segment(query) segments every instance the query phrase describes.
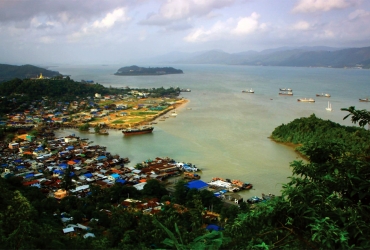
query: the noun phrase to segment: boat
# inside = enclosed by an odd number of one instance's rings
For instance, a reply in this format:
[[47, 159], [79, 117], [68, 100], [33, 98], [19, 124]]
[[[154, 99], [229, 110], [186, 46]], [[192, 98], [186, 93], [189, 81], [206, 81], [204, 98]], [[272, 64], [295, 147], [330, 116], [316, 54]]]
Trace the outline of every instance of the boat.
[[301, 98], [296, 100], [299, 102], [314, 102], [316, 101], [312, 98]]
[[325, 109], [328, 111], [332, 111], [331, 103], [329, 101], [328, 103], [328, 107]]
[[242, 90], [242, 93], [254, 93], [254, 90], [252, 88], [248, 90]]
[[279, 92], [279, 95], [285, 95], [292, 96], [293, 94], [293, 92], [289, 91], [287, 92]]
[[122, 133], [126, 136], [132, 135], [136, 135], [150, 133], [153, 131], [154, 127], [150, 126], [142, 126], [144, 127], [136, 128], [130, 128], [122, 130]]
[[289, 88], [282, 88], [278, 89], [281, 91], [285, 91], [292, 92], [293, 90]]
[[109, 135], [109, 132], [108, 131], [104, 129], [105, 130], [100, 130], [98, 133], [101, 135]]
[[363, 98], [365, 99], [359, 99], [360, 102], [370, 102], [370, 100], [367, 98]]
[[325, 94], [323, 93], [319, 94], [316, 94], [317, 97], [331, 97], [331, 95], [326, 93]]

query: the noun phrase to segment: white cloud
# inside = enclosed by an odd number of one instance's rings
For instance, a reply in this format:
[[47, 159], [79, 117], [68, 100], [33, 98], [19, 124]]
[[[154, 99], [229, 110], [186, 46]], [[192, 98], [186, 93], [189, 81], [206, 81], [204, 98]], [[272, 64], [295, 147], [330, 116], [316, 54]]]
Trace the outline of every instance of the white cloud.
[[101, 20], [96, 20], [93, 24], [92, 26], [95, 28], [108, 28], [112, 27], [115, 23], [121, 21], [121, 22], [128, 21], [129, 19], [126, 15], [125, 10], [122, 8], [118, 8], [120, 9], [115, 9], [113, 12], [109, 13]]
[[294, 30], [298, 30], [303, 31], [310, 30], [312, 28], [310, 24], [311, 23], [309, 23], [305, 21], [299, 21], [299, 22], [293, 25], [292, 29]]
[[250, 15], [252, 16], [241, 18], [238, 22], [236, 28], [232, 30], [232, 33], [239, 35], [244, 35], [252, 33], [259, 29], [260, 26], [259, 25], [258, 21], [259, 15], [255, 12]]
[[370, 17], [370, 13], [369, 11], [361, 10], [363, 9], [359, 9], [355, 10], [356, 11], [350, 13], [348, 17], [349, 19], [350, 20], [361, 19]]
[[100, 33], [112, 28], [116, 23], [125, 22], [129, 21], [130, 19], [126, 14], [126, 12], [124, 8], [118, 8], [106, 14], [104, 18], [100, 19], [88, 24], [83, 27], [78, 31], [69, 36], [69, 41], [74, 41], [78, 40], [83, 37], [92, 35]]
[[216, 9], [220, 9], [232, 5], [236, 0], [167, 0], [160, 8], [158, 13], [150, 14], [147, 19], [141, 22], [141, 24], [154, 25], [165, 25], [173, 22], [174, 21], [183, 20], [192, 17], [206, 16]]
[[343, 9], [353, 5], [355, 3], [354, 0], [300, 0], [297, 5], [293, 8], [293, 12], [314, 12], [325, 11], [323, 12], [329, 11], [335, 9]]
[[184, 38], [185, 41], [190, 42], [203, 42], [213, 40], [232, 39], [232, 37], [236, 38], [237, 37], [248, 35], [254, 33], [265, 30], [268, 26], [266, 24], [258, 22], [260, 15], [254, 12], [250, 16], [246, 17], [242, 17], [236, 20], [231, 18], [223, 22], [221, 21], [216, 22], [211, 28], [207, 30], [202, 27], [196, 29]]

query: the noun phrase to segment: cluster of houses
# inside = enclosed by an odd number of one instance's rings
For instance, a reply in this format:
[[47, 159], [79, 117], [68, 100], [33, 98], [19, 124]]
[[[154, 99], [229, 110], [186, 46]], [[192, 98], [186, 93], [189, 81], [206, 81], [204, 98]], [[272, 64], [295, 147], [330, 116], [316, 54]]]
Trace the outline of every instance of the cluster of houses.
[[[104, 117], [114, 112], [118, 112], [118, 116], [124, 116], [128, 113], [124, 111], [130, 108], [134, 110], [138, 110], [142, 108], [147, 108], [153, 111], [161, 111], [173, 103], [161, 106], [156, 102], [149, 100], [147, 102], [139, 103], [133, 107], [129, 107], [128, 103], [134, 101], [135, 98], [144, 98], [148, 96], [148, 93], [144, 93], [134, 90], [133, 89], [131, 95], [103, 95], [96, 93], [94, 97], [84, 98], [78, 101], [66, 102], [54, 102], [45, 97], [42, 100], [34, 101], [21, 112], [8, 114], [6, 120], [1, 120], [0, 125], [5, 125], [18, 127], [29, 126], [34, 126], [40, 123], [50, 123], [59, 124], [69, 122], [81, 123], [90, 121], [94, 118]], [[114, 104], [103, 106], [99, 105], [99, 102], [108, 100], [115, 102]], [[165, 103], [165, 100], [161, 99], [160, 101]]]
[[39, 187], [43, 192], [58, 199], [64, 198], [69, 193], [61, 188], [64, 175], [68, 169], [75, 187], [68, 192], [83, 198], [89, 191], [90, 184], [98, 185], [102, 187], [109, 187], [117, 183], [130, 185], [141, 191], [148, 179], [156, 179], [161, 181], [169, 177], [179, 175], [184, 171], [197, 171], [198, 169], [190, 164], [180, 163], [168, 158], [157, 158], [153, 160], [148, 160], [142, 163], [140, 169], [128, 166], [129, 158], [122, 158], [117, 155], [112, 155], [106, 151], [106, 148], [98, 145], [92, 145], [84, 139], [72, 135], [65, 137], [52, 139], [43, 144], [34, 140], [25, 140], [21, 142], [12, 142], [7, 145], [2, 144], [3, 148], [1, 152], [1, 161], [0, 165], [1, 177], [6, 178], [14, 176], [22, 178], [23, 185]]

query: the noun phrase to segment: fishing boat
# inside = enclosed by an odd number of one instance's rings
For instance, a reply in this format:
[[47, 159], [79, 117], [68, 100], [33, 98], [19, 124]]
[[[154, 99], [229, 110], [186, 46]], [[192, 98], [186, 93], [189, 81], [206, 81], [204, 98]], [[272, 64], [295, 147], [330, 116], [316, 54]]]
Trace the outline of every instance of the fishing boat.
[[130, 128], [122, 130], [122, 132], [125, 136], [134, 135], [144, 134], [151, 133], [153, 131], [154, 127], [150, 126], [142, 126], [144, 127], [136, 128]]
[[327, 93], [323, 93], [319, 94], [316, 94], [317, 97], [331, 97], [331, 95]]
[[254, 90], [252, 88], [248, 90], [242, 90], [242, 93], [254, 93]]
[[281, 91], [285, 91], [292, 92], [293, 90], [289, 88], [282, 88], [278, 89]]
[[279, 95], [284, 95], [293, 96], [293, 92], [289, 91], [287, 92], [279, 92]]
[[328, 102], [328, 107], [325, 109], [328, 111], [332, 111], [332, 107], [330, 102]]
[[314, 102], [316, 101], [312, 98], [301, 98], [296, 100], [299, 102]]
[[367, 98], [362, 98], [364, 99], [359, 99], [360, 102], [370, 102], [370, 100]]

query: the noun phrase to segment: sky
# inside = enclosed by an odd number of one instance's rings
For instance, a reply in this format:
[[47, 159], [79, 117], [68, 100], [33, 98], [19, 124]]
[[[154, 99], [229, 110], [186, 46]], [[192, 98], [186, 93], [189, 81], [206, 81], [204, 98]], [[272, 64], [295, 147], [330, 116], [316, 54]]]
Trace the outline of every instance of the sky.
[[370, 47], [370, 0], [0, 0], [0, 63], [17, 65], [28, 64], [101, 64], [132, 63], [141, 59], [153, 57], [175, 51], [190, 53], [216, 49], [231, 53], [235, 53], [252, 50], [258, 51], [286, 46], [290, 47], [303, 46], [358, 47]]

